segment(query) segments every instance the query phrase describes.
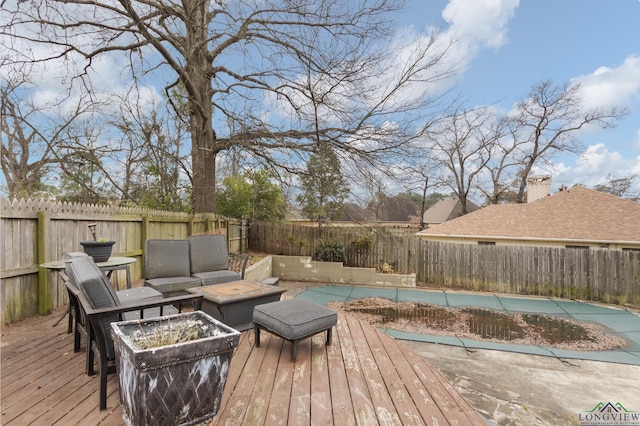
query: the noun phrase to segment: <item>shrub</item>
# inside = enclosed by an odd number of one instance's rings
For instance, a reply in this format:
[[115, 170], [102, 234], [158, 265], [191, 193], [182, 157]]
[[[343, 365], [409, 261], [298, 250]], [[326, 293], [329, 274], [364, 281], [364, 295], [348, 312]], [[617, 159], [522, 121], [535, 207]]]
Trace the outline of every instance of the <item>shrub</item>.
[[357, 252], [365, 251], [369, 250], [373, 242], [371, 238], [365, 237], [361, 237], [363, 238], [354, 239], [351, 243], [352, 249]]
[[344, 245], [342, 243], [320, 240], [318, 240], [314, 260], [320, 261], [341, 262], [345, 262], [346, 258]]

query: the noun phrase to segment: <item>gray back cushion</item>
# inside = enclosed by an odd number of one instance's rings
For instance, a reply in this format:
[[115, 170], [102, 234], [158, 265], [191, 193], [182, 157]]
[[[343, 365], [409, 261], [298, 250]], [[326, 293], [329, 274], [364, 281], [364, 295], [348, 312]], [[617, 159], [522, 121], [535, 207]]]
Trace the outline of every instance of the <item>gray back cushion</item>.
[[[93, 309], [117, 306], [121, 304], [111, 284], [104, 274], [95, 264], [91, 256], [71, 258], [69, 261], [71, 273], [76, 279], [81, 290], [85, 295]], [[104, 337], [108, 359], [113, 359], [115, 355], [114, 347], [110, 332], [110, 323], [121, 320], [120, 315], [116, 314], [112, 314], [101, 317], [99, 326]]]
[[187, 240], [173, 240], [151, 239], [146, 241], [145, 246], [145, 278], [148, 279], [170, 277], [191, 277], [189, 258], [189, 244]]
[[87, 253], [81, 252], [68, 252], [65, 257], [65, 272], [71, 284], [79, 290], [79, 282], [74, 270], [71, 266], [71, 260], [78, 257], [88, 257]]
[[188, 238], [190, 254], [191, 272], [193, 274], [204, 272], [224, 270], [228, 269], [229, 254], [228, 253], [226, 236], [219, 234], [214, 235], [210, 235], [192, 236]]
[[91, 257], [85, 257], [77, 257], [70, 260], [70, 279], [76, 280], [77, 284], [87, 297], [93, 309], [108, 307], [118, 306], [120, 303], [113, 287], [102, 271], [98, 268]]

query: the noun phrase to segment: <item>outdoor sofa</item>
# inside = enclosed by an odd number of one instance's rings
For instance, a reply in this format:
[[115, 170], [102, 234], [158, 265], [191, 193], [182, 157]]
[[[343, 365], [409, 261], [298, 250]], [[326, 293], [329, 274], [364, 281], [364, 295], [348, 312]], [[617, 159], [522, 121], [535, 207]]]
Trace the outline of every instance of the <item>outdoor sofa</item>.
[[244, 279], [248, 256], [228, 252], [226, 236], [220, 234], [191, 236], [184, 240], [151, 239], [146, 241], [144, 255], [144, 285], [160, 292], [165, 298], [186, 293], [186, 289], [200, 286], [204, 286], [242, 280]]

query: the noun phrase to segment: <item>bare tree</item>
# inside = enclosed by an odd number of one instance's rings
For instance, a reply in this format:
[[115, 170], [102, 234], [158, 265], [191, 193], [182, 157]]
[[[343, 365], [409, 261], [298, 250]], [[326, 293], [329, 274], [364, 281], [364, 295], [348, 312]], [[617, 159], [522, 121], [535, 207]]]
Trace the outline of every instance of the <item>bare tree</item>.
[[12, 97], [12, 88], [3, 85], [0, 95], [0, 131], [2, 135], [2, 150], [0, 154], [1, 166], [7, 185], [6, 190], [8, 197], [34, 196], [42, 187], [42, 177], [47, 171], [49, 147], [39, 139], [37, 133], [26, 124], [29, 114], [22, 114], [18, 100]]
[[[190, 196], [191, 192], [189, 159], [183, 147], [187, 127], [180, 120], [172, 119], [175, 113], [169, 108], [164, 108], [158, 101], [142, 108], [125, 97], [119, 102], [120, 108], [119, 114], [108, 124], [118, 129], [121, 137], [117, 142], [113, 162], [119, 165], [119, 187], [123, 201], [150, 208], [178, 211], [191, 211]], [[137, 99], [136, 95], [131, 99]]]
[[625, 198], [636, 201], [640, 201], [640, 193], [633, 193], [633, 184], [639, 175], [633, 174], [626, 176], [617, 177], [609, 173], [606, 178], [606, 183], [596, 185], [593, 189], [602, 192], [613, 195], [618, 197]]
[[[419, 206], [419, 223], [420, 229], [425, 229], [424, 214], [431, 206], [445, 196], [436, 192], [438, 188], [443, 186], [443, 182], [435, 178], [442, 168], [442, 162], [438, 161], [434, 161], [434, 157], [429, 148], [425, 146], [426, 152], [417, 154], [414, 159], [401, 167], [401, 177], [400, 181], [403, 182], [407, 194], [412, 194], [416, 197], [413, 201]], [[431, 194], [427, 193], [431, 190]]]
[[82, 115], [89, 110], [80, 98], [74, 108], [66, 114], [54, 116], [51, 112], [61, 106], [57, 101], [52, 105], [38, 105], [21, 98], [19, 94], [27, 84], [29, 79], [27, 73], [20, 73], [18, 77], [4, 78], [0, 87], [0, 134], [2, 134], [2, 149], [0, 153], [1, 168], [7, 184], [6, 192], [9, 197], [32, 197], [45, 196], [52, 187], [46, 184], [46, 177], [54, 166], [60, 163], [56, 153], [65, 141], [66, 133]]
[[[413, 135], [405, 132], [417, 118], [426, 116], [427, 84], [446, 77], [449, 71], [441, 65], [448, 44], [438, 42], [438, 34], [434, 32], [399, 61], [393, 59], [395, 45], [383, 43], [390, 35], [392, 14], [402, 6], [402, 0], [324, 0], [313, 2], [305, 0], [241, 0], [230, 2], [203, 0], [184, 0], [178, 3], [159, 0], [93, 0], [34, 0], [19, 3], [2, 13], [11, 16], [0, 30], [0, 42], [12, 55], [12, 63], [47, 61], [63, 59], [69, 64], [79, 63], [81, 71], [70, 77], [70, 82], [79, 82], [91, 93], [95, 67], [106, 54], [128, 63], [128, 69], [138, 82], [150, 77], [164, 81], [167, 93], [179, 84], [185, 88], [190, 133], [194, 207], [195, 212], [215, 212], [216, 157], [223, 151], [240, 145], [258, 159], [284, 168], [301, 151], [312, 152], [319, 135], [324, 142], [352, 156], [365, 157], [373, 164], [397, 154]], [[52, 53], [40, 57], [23, 48], [25, 43], [42, 45]], [[404, 124], [397, 127], [387, 125], [395, 120]]]
[[103, 140], [104, 126], [96, 126], [94, 121], [80, 120], [64, 131], [63, 142], [59, 143], [54, 153], [60, 172], [58, 178], [60, 182], [60, 198], [70, 202], [97, 203], [117, 202], [121, 197], [120, 182], [110, 168], [111, 160], [118, 148], [111, 146], [108, 142]]
[[471, 191], [476, 185], [480, 174], [489, 161], [489, 156], [484, 155], [494, 140], [492, 134], [486, 130], [489, 123], [493, 116], [487, 108], [480, 108], [475, 110], [468, 110], [456, 113], [441, 120], [442, 121], [428, 131], [428, 140], [432, 144], [431, 149], [434, 163], [439, 165], [440, 174], [437, 178], [442, 185], [450, 188], [460, 200], [462, 213], [467, 214], [467, 200]]
[[507, 201], [513, 201], [514, 188], [517, 183], [517, 176], [518, 168], [521, 163], [521, 158], [517, 157], [519, 145], [514, 143], [515, 139], [512, 128], [509, 120], [505, 117], [494, 116], [494, 118], [488, 125], [484, 133], [486, 142], [483, 147], [481, 155], [487, 161], [484, 161], [484, 168], [487, 172], [490, 185], [482, 184], [477, 185], [478, 189], [482, 192], [489, 204], [496, 204]]
[[520, 203], [524, 202], [527, 178], [535, 166], [545, 162], [549, 162], [554, 155], [560, 152], [578, 153], [583, 149], [575, 136], [577, 131], [589, 125], [597, 125], [603, 128], [613, 127], [613, 121], [625, 115], [627, 111], [615, 108], [605, 109], [600, 108], [585, 110], [580, 95], [580, 88], [578, 84], [570, 83], [562, 85], [555, 85], [550, 81], [544, 81], [533, 86], [527, 98], [518, 102], [512, 119], [514, 139], [514, 143], [518, 151], [516, 155], [522, 160], [519, 169], [516, 201]]

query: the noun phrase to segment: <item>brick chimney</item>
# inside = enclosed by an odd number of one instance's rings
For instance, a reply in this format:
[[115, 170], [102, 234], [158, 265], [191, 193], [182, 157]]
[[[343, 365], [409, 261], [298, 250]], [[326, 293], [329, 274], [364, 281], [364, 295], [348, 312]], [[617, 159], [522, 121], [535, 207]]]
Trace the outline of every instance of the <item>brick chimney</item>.
[[544, 198], [550, 195], [551, 183], [551, 175], [532, 175], [527, 178], [527, 202], [530, 203], [539, 199]]

